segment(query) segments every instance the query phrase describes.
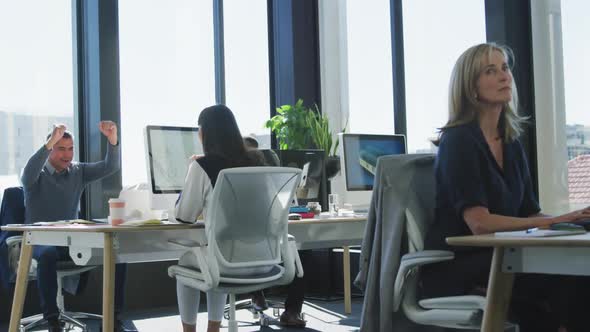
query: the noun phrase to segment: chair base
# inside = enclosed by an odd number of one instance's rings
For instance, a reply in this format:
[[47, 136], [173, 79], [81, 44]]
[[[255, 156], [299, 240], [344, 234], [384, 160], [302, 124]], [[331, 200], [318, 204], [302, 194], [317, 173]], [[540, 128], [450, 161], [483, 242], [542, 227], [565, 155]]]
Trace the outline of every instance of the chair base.
[[[87, 325], [79, 320], [84, 319], [93, 319], [102, 320], [102, 316], [97, 314], [88, 313], [80, 312], [61, 312], [59, 316], [58, 320], [65, 323], [67, 329], [71, 329], [75, 327], [79, 328], [84, 332], [88, 331]], [[32, 331], [37, 328], [44, 327], [47, 323], [42, 314], [38, 314], [27, 318], [21, 319], [19, 331], [22, 332]]]
[[[264, 311], [259, 311], [255, 310], [252, 301], [248, 299], [243, 300], [235, 302], [235, 310], [246, 310], [250, 311], [254, 320], [258, 320], [249, 324], [252, 326], [258, 325], [263, 326], [268, 326], [278, 322], [278, 318], [280, 317], [280, 309], [284, 309], [284, 305], [280, 302], [276, 301], [266, 300], [269, 309], [273, 309], [273, 314], [274, 315], [270, 316], [264, 313]], [[224, 318], [229, 321], [230, 319], [230, 306], [229, 304], [224, 307]]]
[[[252, 316], [255, 321], [251, 322], [246, 322], [240, 321], [241, 323], [245, 323], [249, 326], [256, 326], [267, 327], [273, 325], [281, 325], [280, 318], [282, 309], [284, 311], [284, 306], [283, 302], [275, 301], [267, 299], [268, 309], [272, 309], [272, 315], [267, 315], [264, 311], [260, 311], [254, 310], [254, 307], [252, 301], [248, 299], [244, 299], [236, 302], [235, 305], [235, 310], [247, 310], [251, 312]], [[231, 308], [229, 304], [227, 304], [224, 309], [224, 317], [228, 322], [228, 328], [230, 325], [230, 312]], [[302, 319], [305, 319], [305, 314], [303, 311], [301, 314]], [[237, 321], [233, 322], [237, 324]]]

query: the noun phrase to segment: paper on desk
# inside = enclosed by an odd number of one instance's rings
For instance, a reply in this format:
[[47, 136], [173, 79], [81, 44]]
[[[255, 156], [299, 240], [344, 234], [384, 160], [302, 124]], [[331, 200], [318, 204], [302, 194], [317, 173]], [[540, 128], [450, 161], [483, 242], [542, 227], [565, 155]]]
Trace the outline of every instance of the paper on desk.
[[73, 220], [64, 220], [48, 222], [37, 222], [33, 223], [33, 225], [42, 226], [51, 226], [62, 225], [83, 224], [95, 224], [95, 222], [81, 219], [75, 219]]
[[539, 229], [536, 230], [532, 231], [523, 230], [519, 231], [496, 232], [494, 237], [544, 237], [561, 236], [583, 234], [587, 232], [583, 230], [559, 230]]
[[140, 219], [136, 220], [132, 220], [126, 221], [119, 225], [117, 226], [135, 226], [133, 227], [142, 226], [163, 225], [165, 225], [165, 223], [158, 219]]

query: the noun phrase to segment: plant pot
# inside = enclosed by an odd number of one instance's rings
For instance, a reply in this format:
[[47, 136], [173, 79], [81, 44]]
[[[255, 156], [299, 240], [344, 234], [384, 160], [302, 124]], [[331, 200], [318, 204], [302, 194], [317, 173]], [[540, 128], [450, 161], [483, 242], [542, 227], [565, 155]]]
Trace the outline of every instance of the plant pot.
[[326, 177], [329, 181], [330, 180], [337, 175], [340, 171], [341, 166], [340, 165], [340, 157], [338, 156], [328, 156], [325, 162], [326, 173]]

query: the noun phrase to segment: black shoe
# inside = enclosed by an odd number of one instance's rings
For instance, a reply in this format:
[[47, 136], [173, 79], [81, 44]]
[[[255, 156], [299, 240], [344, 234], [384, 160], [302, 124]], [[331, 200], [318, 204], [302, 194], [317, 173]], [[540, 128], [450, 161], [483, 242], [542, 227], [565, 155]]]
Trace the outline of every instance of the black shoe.
[[48, 327], [48, 332], [62, 332], [63, 330], [63, 326], [61, 322], [59, 321], [57, 317], [53, 318], [51, 318], [47, 319]]
[[306, 321], [302, 319], [300, 314], [294, 314], [289, 312], [285, 310], [281, 315], [280, 318], [280, 325], [285, 326], [299, 328], [304, 328], [306, 325]]
[[[136, 328], [133, 326], [134, 327], [129, 327], [123, 320], [117, 319], [116, 319], [114, 323], [114, 332], [138, 332]], [[100, 332], [104, 332], [103, 331], [102, 325], [100, 328]]]
[[268, 309], [268, 305], [265, 298], [263, 293], [261, 292], [256, 292], [252, 294], [252, 296], [251, 300], [254, 311], [258, 312], [262, 312]]
[[128, 326], [123, 320], [117, 319], [114, 324], [114, 331], [117, 332], [137, 332], [137, 330], [133, 327]]

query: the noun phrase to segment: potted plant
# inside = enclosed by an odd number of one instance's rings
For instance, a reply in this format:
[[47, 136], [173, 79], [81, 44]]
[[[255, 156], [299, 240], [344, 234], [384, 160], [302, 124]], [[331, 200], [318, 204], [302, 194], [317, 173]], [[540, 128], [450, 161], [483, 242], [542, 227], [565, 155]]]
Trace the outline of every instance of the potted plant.
[[329, 122], [327, 116], [320, 114], [318, 107], [314, 104], [315, 110], [308, 108], [303, 105], [303, 100], [299, 99], [294, 105], [282, 105], [276, 109], [278, 114], [274, 116], [266, 122], [265, 127], [270, 129], [276, 136], [278, 140], [280, 149], [304, 149], [315, 148], [324, 150], [326, 154], [326, 175], [328, 179], [333, 178], [340, 171], [340, 160], [336, 153], [339, 143], [338, 138], [334, 139], [329, 127]]
[[326, 177], [331, 180], [340, 170], [340, 158], [336, 154], [339, 143], [338, 136], [334, 141], [332, 131], [330, 130], [328, 116], [320, 114], [318, 107], [315, 105], [315, 111], [309, 111], [307, 119], [308, 128], [314, 144], [316, 148], [324, 150], [326, 154]]
[[299, 149], [306, 149], [313, 146], [312, 138], [309, 132], [307, 121], [309, 111], [303, 104], [303, 100], [299, 99], [294, 105], [283, 105], [276, 108], [277, 114], [265, 123], [265, 127], [270, 129], [277, 137], [279, 144], [279, 149], [283, 150], [290, 149], [294, 150]]

